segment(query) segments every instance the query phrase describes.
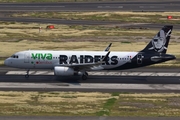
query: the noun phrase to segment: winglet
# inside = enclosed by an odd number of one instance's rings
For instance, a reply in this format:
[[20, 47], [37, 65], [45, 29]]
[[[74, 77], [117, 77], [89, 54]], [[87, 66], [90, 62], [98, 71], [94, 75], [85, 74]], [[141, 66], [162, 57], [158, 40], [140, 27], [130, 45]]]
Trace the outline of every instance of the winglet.
[[110, 51], [102, 58], [101, 62], [103, 62], [107, 60], [110, 53]]
[[110, 48], [112, 44], [111, 42], [106, 48], [104, 51], [109, 51]]

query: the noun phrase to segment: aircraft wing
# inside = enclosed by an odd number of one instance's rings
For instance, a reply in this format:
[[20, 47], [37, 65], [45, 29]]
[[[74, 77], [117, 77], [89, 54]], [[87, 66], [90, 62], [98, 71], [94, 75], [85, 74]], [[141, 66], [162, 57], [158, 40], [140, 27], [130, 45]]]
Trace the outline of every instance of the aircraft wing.
[[98, 68], [98, 65], [100, 67], [99, 68], [103, 68], [101, 67], [99, 65], [102, 65], [100, 64], [105, 63], [106, 59], [107, 60], [110, 53], [110, 51], [99, 61], [94, 63], [90, 63], [76, 64], [64, 64], [60, 66], [63, 66], [70, 67], [76, 70], [88, 69], [92, 69], [94, 66], [94, 68], [97, 67]]

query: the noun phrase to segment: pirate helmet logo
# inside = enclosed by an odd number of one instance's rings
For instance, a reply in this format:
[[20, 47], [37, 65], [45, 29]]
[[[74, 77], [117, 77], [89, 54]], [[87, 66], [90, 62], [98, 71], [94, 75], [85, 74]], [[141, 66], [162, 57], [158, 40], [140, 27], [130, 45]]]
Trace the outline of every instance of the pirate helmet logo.
[[151, 42], [152, 42], [153, 47], [149, 48], [149, 50], [154, 50], [158, 52], [162, 52], [164, 49], [168, 49], [165, 47], [166, 41], [166, 35], [164, 30], [160, 30], [160, 32], [155, 36]]

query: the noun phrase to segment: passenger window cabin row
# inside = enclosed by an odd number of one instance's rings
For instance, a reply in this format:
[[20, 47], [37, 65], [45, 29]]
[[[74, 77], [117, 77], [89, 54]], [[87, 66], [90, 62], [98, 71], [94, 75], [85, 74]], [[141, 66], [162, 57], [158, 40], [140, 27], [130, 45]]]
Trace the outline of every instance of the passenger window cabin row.
[[12, 55], [11, 58], [18, 58], [18, 56], [16, 55]]

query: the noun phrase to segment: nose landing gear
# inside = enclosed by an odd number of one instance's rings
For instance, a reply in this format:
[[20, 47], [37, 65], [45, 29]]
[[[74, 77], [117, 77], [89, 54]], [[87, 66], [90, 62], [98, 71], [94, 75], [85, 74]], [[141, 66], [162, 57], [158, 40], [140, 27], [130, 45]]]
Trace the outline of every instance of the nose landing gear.
[[29, 68], [26, 73], [25, 78], [29, 78]]

